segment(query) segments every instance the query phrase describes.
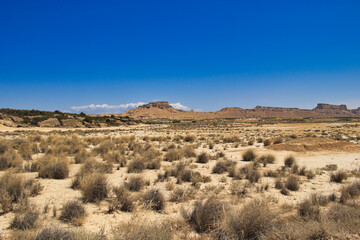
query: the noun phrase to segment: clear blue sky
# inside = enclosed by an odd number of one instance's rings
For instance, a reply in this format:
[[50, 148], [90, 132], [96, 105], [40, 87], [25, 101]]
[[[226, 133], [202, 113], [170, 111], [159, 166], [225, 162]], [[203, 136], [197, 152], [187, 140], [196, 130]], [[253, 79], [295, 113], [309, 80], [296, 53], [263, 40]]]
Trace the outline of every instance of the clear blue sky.
[[72, 106], [86, 106], [90, 104], [103, 104], [112, 105], [163, 100], [204, 111], [212, 111], [228, 106], [235, 106], [251, 108], [257, 105], [312, 108], [320, 101], [337, 104], [344, 103], [352, 107], [360, 107], [360, 1], [288, 1], [199, 1], [65, 1], [15, 1], [5, 0], [0, 2], [0, 107], [27, 109], [56, 110], [70, 111]]

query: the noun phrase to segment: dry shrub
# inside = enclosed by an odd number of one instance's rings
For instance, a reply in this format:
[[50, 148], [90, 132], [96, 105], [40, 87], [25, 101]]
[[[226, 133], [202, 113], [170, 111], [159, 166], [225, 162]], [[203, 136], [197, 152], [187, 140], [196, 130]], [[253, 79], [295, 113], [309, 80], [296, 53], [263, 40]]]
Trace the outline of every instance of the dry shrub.
[[219, 161], [218, 161], [212, 170], [213, 173], [220, 174], [228, 171], [228, 169], [236, 164], [237, 163], [229, 160], [221, 160]]
[[99, 162], [95, 160], [88, 160], [90, 161], [86, 161], [79, 171], [82, 173], [112, 173], [113, 171], [113, 166], [111, 163], [105, 162]]
[[243, 183], [240, 181], [232, 181], [231, 185], [230, 185], [229, 189], [232, 195], [239, 197], [245, 197], [246, 195], [250, 190], [250, 184], [248, 183]]
[[254, 151], [251, 149], [247, 150], [243, 155], [243, 160], [246, 161], [254, 161], [256, 159], [256, 155]]
[[305, 221], [301, 219], [291, 219], [287, 221], [280, 221], [274, 225], [271, 229], [269, 229], [261, 234], [261, 235], [253, 239], [270, 240], [280, 240], [278, 239], [287, 240], [304, 239], [304, 240], [327, 239], [331, 239], [329, 234], [332, 230], [328, 225], [328, 223], [324, 222], [319, 222], [314, 220], [308, 219]]
[[341, 171], [337, 171], [339, 172], [331, 173], [330, 177], [330, 181], [333, 182], [342, 183], [344, 179], [345, 181], [348, 177], [346, 173], [347, 172]]
[[308, 172], [307, 170], [305, 174], [308, 179], [313, 179], [316, 175], [316, 173], [312, 170], [308, 170]]
[[194, 142], [196, 140], [196, 136], [194, 135], [187, 135], [184, 137], [184, 141], [187, 142]]
[[336, 164], [329, 164], [325, 166], [324, 169], [324, 170], [329, 171], [336, 171], [338, 169], [338, 165]]
[[222, 228], [219, 230], [220, 238], [225, 239], [258, 239], [260, 235], [261, 235], [272, 229], [278, 215], [273, 211], [269, 205], [268, 201], [264, 200], [253, 200], [245, 205], [239, 210], [235, 211], [227, 211], [227, 213], [222, 224]]
[[214, 197], [211, 197], [205, 200], [198, 200], [195, 204], [194, 208], [190, 214], [184, 213], [184, 216], [194, 228], [198, 233], [214, 230], [223, 217], [224, 213], [225, 204]]
[[335, 204], [329, 209], [326, 215], [326, 218], [333, 222], [334, 222], [335, 231], [337, 232], [341, 232], [347, 234], [351, 233], [356, 234], [354, 233], [358, 234], [360, 230], [360, 210], [359, 205], [355, 204], [356, 205], [351, 205]]
[[131, 161], [128, 165], [128, 173], [139, 173], [143, 171], [146, 167], [146, 166], [143, 160], [139, 159], [135, 159]]
[[166, 203], [166, 201], [163, 195], [160, 191], [159, 189], [150, 189], [145, 193], [144, 198], [145, 203], [147, 206], [149, 208], [156, 211], [161, 212], [164, 210]]
[[35, 211], [29, 211], [24, 214], [20, 215], [19, 214], [15, 215], [15, 216], [10, 225], [10, 228], [24, 231], [24, 230], [36, 228], [36, 225], [38, 221], [39, 217], [39, 212]]
[[84, 202], [88, 202], [95, 203], [99, 202], [104, 199], [107, 198], [109, 189], [107, 179], [105, 175], [100, 173], [93, 173], [86, 176], [82, 179], [80, 184], [80, 188]]
[[207, 163], [209, 161], [209, 157], [207, 153], [203, 152], [205, 153], [202, 153], [198, 156], [197, 161], [199, 163]]
[[283, 142], [283, 139], [280, 137], [278, 137], [273, 140], [273, 144], [279, 144]]
[[113, 164], [109, 163], [98, 162], [94, 160], [89, 160], [84, 163], [84, 164], [80, 169], [78, 173], [76, 174], [74, 180], [73, 178], [71, 188], [76, 189], [80, 189], [80, 187], [81, 183], [86, 176], [91, 174], [94, 173], [101, 173], [99, 174], [107, 173], [111, 173], [112, 171], [112, 165]]
[[309, 218], [315, 220], [319, 220], [320, 218], [320, 208], [318, 204], [313, 204], [315, 203], [311, 200], [313, 199], [307, 199], [298, 204], [298, 214], [303, 217]]
[[173, 162], [171, 161], [176, 161], [181, 159], [183, 155], [183, 152], [179, 149], [170, 149], [165, 155], [164, 160], [166, 161]]
[[128, 181], [125, 183], [125, 187], [130, 191], [139, 191], [144, 187], [145, 183], [145, 182], [142, 176], [130, 176]]
[[4, 212], [9, 212], [9, 211], [26, 209], [28, 206], [28, 197], [31, 193], [32, 184], [29, 184], [19, 176], [11, 172], [5, 172], [0, 179], [0, 203], [1, 207]]
[[358, 181], [356, 181], [342, 188], [341, 191], [340, 202], [344, 203], [348, 200], [360, 196], [360, 182]]
[[263, 163], [263, 164], [265, 168], [267, 164], [273, 164], [275, 161], [275, 156], [271, 154], [266, 155], [262, 156], [259, 159], [260, 162]]
[[294, 157], [293, 156], [289, 156], [285, 158], [284, 163], [285, 167], [291, 167], [296, 164], [296, 161]]
[[251, 183], [255, 183], [258, 182], [261, 177], [261, 175], [259, 171], [256, 169], [252, 168], [247, 172], [246, 176], [246, 180], [247, 178]]
[[61, 228], [56, 226], [52, 226], [44, 229], [38, 233], [35, 239], [36, 240], [71, 240], [73, 239], [70, 232], [65, 230]]
[[161, 160], [159, 159], [153, 159], [155, 160], [147, 161], [146, 164], [146, 168], [149, 169], [160, 169], [161, 167]]
[[297, 176], [293, 175], [292, 175], [288, 177], [285, 183], [285, 187], [290, 190], [293, 191], [298, 191], [300, 187], [299, 180]]
[[65, 222], [69, 222], [74, 224], [77, 225], [81, 225], [82, 221], [86, 214], [84, 206], [80, 202], [76, 201], [69, 201], [63, 206], [62, 213], [59, 219]]
[[[28, 143], [21, 144], [18, 148], [18, 153], [20, 154], [23, 159], [27, 160], [31, 160], [32, 158], [32, 154], [34, 153], [33, 150], [32, 146], [27, 142]], [[34, 150], [36, 151], [36, 147]]]
[[11, 147], [11, 145], [8, 141], [1, 139], [0, 142], [0, 155], [1, 155], [8, 151]]
[[269, 139], [265, 139], [263, 143], [265, 145], [263, 146], [268, 146], [272, 144], [272, 141]]
[[232, 143], [239, 142], [240, 140], [240, 138], [238, 136], [234, 135], [230, 136], [227, 136], [223, 138], [223, 142], [226, 143]]
[[166, 223], [156, 223], [146, 222], [133, 221], [127, 222], [122, 223], [113, 229], [112, 234], [113, 232], [113, 240], [166, 240], [173, 239], [173, 231], [170, 224]]
[[252, 139], [248, 141], [248, 145], [250, 146], [254, 145], [255, 141], [255, 140]]
[[19, 155], [12, 149], [8, 150], [5, 150], [7, 151], [2, 154], [0, 154], [0, 171], [6, 170], [10, 168], [21, 168], [21, 165], [23, 161]]
[[127, 161], [124, 155], [119, 152], [121, 151], [115, 151], [113, 152], [108, 152], [108, 153], [104, 155], [104, 160], [109, 163], [113, 163], [120, 164], [121, 167], [125, 167], [127, 162]]
[[96, 147], [92, 149], [94, 150], [92, 150], [94, 153], [103, 157], [110, 151], [114, 150], [115, 148], [115, 143], [110, 140], [107, 140], [102, 142]]
[[38, 174], [40, 178], [63, 179], [64, 179], [68, 177], [69, 173], [69, 165], [67, 160], [51, 157], [50, 156], [44, 158], [38, 162], [39, 166], [39, 170]]
[[115, 187], [112, 189], [114, 194], [115, 194], [115, 198], [110, 202], [108, 213], [111, 213], [115, 211], [115, 210], [119, 210], [125, 212], [129, 212], [133, 211], [134, 207], [135, 207], [130, 195], [128, 191], [124, 186], [119, 186], [121, 187]]
[[85, 149], [81, 149], [78, 153], [75, 154], [74, 158], [75, 164], [79, 164], [83, 163], [91, 158], [91, 154], [86, 151]]
[[183, 155], [187, 158], [196, 157], [195, 149], [193, 145], [185, 145], [182, 149]]
[[264, 174], [265, 177], [271, 177], [275, 178], [279, 176], [279, 171], [275, 170], [270, 170], [272, 169], [265, 171]]
[[194, 188], [190, 187], [176, 187], [171, 193], [170, 197], [170, 201], [175, 202], [182, 202], [187, 201], [193, 198], [194, 198], [195, 194], [196, 194], [196, 190]]

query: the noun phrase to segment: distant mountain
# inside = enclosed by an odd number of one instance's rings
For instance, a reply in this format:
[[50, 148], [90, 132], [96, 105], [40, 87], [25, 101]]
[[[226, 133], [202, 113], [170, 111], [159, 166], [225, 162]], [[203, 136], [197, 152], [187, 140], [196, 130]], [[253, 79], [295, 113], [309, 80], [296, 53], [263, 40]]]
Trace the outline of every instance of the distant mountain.
[[215, 112], [196, 112], [192, 110], [188, 111], [184, 111], [175, 109], [166, 101], [160, 102], [152, 102], [124, 112], [121, 116], [125, 116], [144, 119], [198, 119], [231, 118], [243, 118], [241, 119], [250, 118], [302, 118], [306, 117], [321, 118], [348, 117], [360, 117], [360, 108], [351, 110], [348, 109], [346, 105], [335, 105], [320, 103], [313, 110], [294, 108], [268, 107], [258, 106], [252, 109], [246, 109], [238, 107], [227, 107]]

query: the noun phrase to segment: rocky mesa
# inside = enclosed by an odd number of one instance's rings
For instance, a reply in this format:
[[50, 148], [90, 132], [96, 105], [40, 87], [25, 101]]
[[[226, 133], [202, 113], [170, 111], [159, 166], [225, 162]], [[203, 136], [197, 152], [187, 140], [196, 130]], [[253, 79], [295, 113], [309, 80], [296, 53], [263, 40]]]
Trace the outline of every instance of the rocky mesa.
[[152, 102], [127, 111], [120, 115], [134, 118], [147, 119], [192, 119], [239, 118], [300, 118], [308, 117], [319, 118], [350, 117], [360, 117], [360, 108], [351, 110], [345, 105], [335, 105], [320, 103], [313, 109], [286, 108], [257, 106], [252, 109], [248, 109], [237, 107], [227, 107], [215, 112], [196, 112], [192, 110], [188, 111], [178, 110], [174, 108], [166, 101], [159, 102]]

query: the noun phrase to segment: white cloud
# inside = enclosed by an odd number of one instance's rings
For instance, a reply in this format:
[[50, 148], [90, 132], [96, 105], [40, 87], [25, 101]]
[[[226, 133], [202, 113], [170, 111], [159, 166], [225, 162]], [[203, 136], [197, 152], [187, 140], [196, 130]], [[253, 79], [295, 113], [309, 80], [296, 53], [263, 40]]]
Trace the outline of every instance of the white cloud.
[[190, 109], [189, 107], [185, 106], [178, 102], [179, 103], [170, 103], [170, 105], [176, 109], [180, 110], [189, 111]]
[[111, 112], [113, 113], [118, 112], [122, 112], [129, 109], [135, 108], [142, 105], [147, 104], [143, 102], [139, 102], [135, 103], [131, 103], [116, 105], [100, 104], [96, 104], [98, 105], [93, 104], [82, 106], [74, 106], [70, 109], [76, 112], [81, 112], [79, 111], [88, 112], [99, 113], [103, 112], [104, 113]]
[[[127, 110], [135, 108], [145, 104], [147, 104], [143, 102], [137, 102], [135, 103], [131, 103], [115, 105], [101, 104], [93, 104], [81, 106], [74, 106], [70, 108], [72, 111], [77, 112], [82, 112], [94, 114], [107, 113], [118, 113], [123, 112]], [[170, 103], [170, 105], [176, 109], [181, 110], [187, 111], [191, 110], [189, 107], [185, 106], [178, 102], [176, 103]]]

